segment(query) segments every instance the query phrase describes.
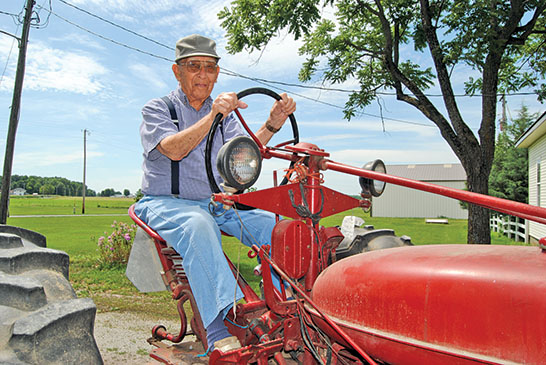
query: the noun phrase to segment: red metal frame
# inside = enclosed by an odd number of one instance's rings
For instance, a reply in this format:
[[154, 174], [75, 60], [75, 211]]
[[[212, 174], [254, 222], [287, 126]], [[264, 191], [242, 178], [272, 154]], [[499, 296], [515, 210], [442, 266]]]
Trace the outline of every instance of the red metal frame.
[[153, 240], [163, 269], [162, 276], [166, 286], [171, 290], [173, 299], [177, 301], [177, 307], [180, 317], [181, 324], [178, 335], [170, 334], [164, 326], [158, 325], [152, 329], [152, 337], [157, 340], [161, 340], [166, 339], [174, 343], [180, 343], [184, 338], [187, 333], [187, 320], [183, 306], [185, 302], [189, 300], [193, 313], [191, 321], [191, 327], [193, 332], [203, 343], [206, 348], [206, 333], [192, 292], [187, 278], [181, 265], [175, 262], [180, 262], [181, 258], [175, 250], [168, 246], [161, 236], [152, 229], [135, 214], [134, 205], [129, 208], [129, 215], [133, 221], [149, 235]]

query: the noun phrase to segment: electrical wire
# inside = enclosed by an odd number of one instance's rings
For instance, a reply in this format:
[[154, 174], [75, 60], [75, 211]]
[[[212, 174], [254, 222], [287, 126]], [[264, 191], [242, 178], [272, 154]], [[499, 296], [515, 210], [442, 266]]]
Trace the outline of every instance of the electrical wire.
[[[348, 93], [355, 93], [360, 91], [353, 89], [346, 89], [320, 86], [306, 85], [295, 83], [285, 82], [254, 77], [247, 76], [227, 69], [223, 69], [233, 76], [261, 83], [270, 84], [274, 84], [299, 88], [315, 90]], [[95, 18], [129, 33], [170, 50], [174, 50], [174, 48], [165, 44], [143, 35], [137, 32], [113, 22], [91, 12], [70, 3], [64, 0], [58, 0], [62, 3]], [[524, 92], [520, 93], [515, 93], [505, 94], [508, 96], [516, 96], [533, 95], [536, 93], [530, 92]], [[481, 96], [484, 94], [476, 94], [472, 95], [468, 94], [455, 94], [454, 97], [466, 97]], [[397, 94], [393, 92], [375, 92], [379, 95], [394, 96]], [[428, 97], [443, 97], [443, 94], [423, 94]], [[343, 108], [336, 105], [322, 102], [324, 104], [339, 108]], [[155, 55], [151, 55], [155, 57], [164, 58]], [[308, 97], [306, 97], [314, 101], [316, 100]], [[135, 47], [130, 49], [137, 50]], [[170, 58], [166, 60], [172, 61]]]
[[90, 12], [77, 6], [67, 2], [63, 0], [57, 0], [64, 4], [80, 11], [102, 21], [127, 32], [144, 39], [163, 47], [168, 48], [166, 49], [172, 50], [172, 47], [159, 42], [155, 40], [140, 34], [127, 28], [106, 19]]
[[51, 14], [60, 19], [76, 27], [77, 28], [95, 36], [106, 41], [113, 43], [117, 45], [137, 52], [156, 58], [172, 62], [172, 60], [166, 57], [160, 56], [154, 54], [140, 49], [120, 42], [104, 36], [88, 29], [61, 16], [51, 10], [46, 9]]
[[49, 5], [49, 9], [45, 10], [48, 11], [47, 17], [43, 24], [39, 24], [41, 23], [39, 14], [41, 9], [46, 9], [42, 6], [38, 5], [37, 8], [39, 9], [38, 11], [34, 11], [34, 9], [32, 13], [35, 15], [35, 18], [31, 18], [31, 22], [30, 26], [33, 28], [38, 29], [42, 29], [46, 28], [49, 24], [49, 22], [51, 14], [52, 7], [51, 0], [46, 0], [43, 2], [48, 1]]
[[[0, 86], [1, 86], [6, 72], [13, 49], [14, 44], [17, 39], [14, 38], [11, 45], [6, 61], [2, 74], [0, 77]], [[19, 24], [17, 24], [17, 27], [15, 33], [17, 33], [19, 29]]]
[[17, 17], [18, 15], [19, 14], [11, 13], [3, 11], [0, 10], [0, 14], [8, 15], [12, 17]]
[[[230, 76], [249, 80], [284, 92], [288, 92], [301, 98], [338, 109], [344, 110], [345, 108], [341, 106], [287, 90], [273, 85], [281, 85], [306, 89], [312, 89], [324, 91], [343, 92], [349, 93], [358, 92], [357, 90], [321, 87], [284, 82], [247, 76], [230, 70], [226, 68], [222, 68], [220, 73]], [[156, 58], [172, 62], [172, 59], [149, 52], [123, 43], [107, 37], [86, 28], [65, 18], [54, 12], [50, 9], [46, 9], [38, 5], [38, 7], [47, 11], [62, 20], [82, 30], [99, 38], [125, 48]], [[58, 0], [63, 3], [98, 19], [111, 25], [168, 49], [173, 50], [175, 49], [129, 29], [67, 2], [64, 0]], [[435, 124], [427, 124], [392, 118], [359, 111], [356, 116], [366, 116], [380, 119], [383, 121], [387, 120], [405, 124], [435, 128]], [[520, 93], [506, 94], [507, 96], [522, 95], [534, 95], [535, 93], [529, 92], [527, 93]], [[454, 95], [457, 97], [464, 97], [479, 96], [479, 94], [473, 95]], [[437, 96], [443, 96], [440, 94], [423, 94], [430, 97]], [[380, 95], [395, 95], [392, 93], [378, 93]]]
[[320, 365], [325, 365], [316, 348], [309, 337], [309, 335], [307, 331], [306, 330], [306, 326], [304, 323], [303, 318], [303, 314], [299, 313], [301, 314], [297, 314], [298, 319], [299, 317], [300, 323], [300, 332], [302, 336], [302, 339], [306, 347]]

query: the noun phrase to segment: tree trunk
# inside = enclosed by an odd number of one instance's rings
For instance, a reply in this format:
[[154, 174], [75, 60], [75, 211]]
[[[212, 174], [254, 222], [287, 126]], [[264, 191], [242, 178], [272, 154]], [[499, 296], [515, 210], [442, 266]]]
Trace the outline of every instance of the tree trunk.
[[[469, 204], [468, 228], [467, 243], [470, 244], [491, 244], [490, 225], [489, 221], [490, 217], [489, 209], [478, 206], [473, 204]], [[474, 173], [469, 173], [469, 169], [467, 169], [467, 182], [469, 191], [488, 195], [488, 179], [491, 166], [488, 167], [473, 160], [472, 166], [469, 168], [474, 170]]]

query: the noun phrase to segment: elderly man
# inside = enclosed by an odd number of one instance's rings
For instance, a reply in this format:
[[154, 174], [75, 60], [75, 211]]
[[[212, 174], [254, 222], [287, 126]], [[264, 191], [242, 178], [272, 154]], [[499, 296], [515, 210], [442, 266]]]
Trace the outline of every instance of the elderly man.
[[[211, 213], [209, 207], [211, 194], [205, 170], [204, 152], [207, 134], [217, 113], [224, 114], [222, 133], [216, 133], [211, 155], [215, 157], [221, 146], [232, 138], [244, 134], [240, 125], [230, 113], [237, 108], [247, 108], [246, 104], [238, 99], [235, 92], [220, 93], [214, 100], [210, 96], [219, 74], [218, 59], [215, 41], [199, 35], [192, 35], [181, 39], [176, 44], [176, 58], [172, 70], [180, 86], [166, 97], [150, 100], [142, 109], [143, 121], [139, 130], [144, 151], [142, 191], [145, 195], [135, 206], [136, 214], [163, 237], [183, 257], [183, 266], [188, 278], [207, 332], [209, 350], [213, 346], [223, 352], [240, 347], [238, 340], [229, 334], [223, 320], [236, 299], [240, 299], [242, 295], [224, 257], [221, 245], [221, 231], [239, 238], [245, 245], [260, 244], [270, 244], [272, 230], [275, 223], [274, 215], [261, 211], [239, 211], [245, 229], [241, 231], [241, 222], [232, 209], [226, 212], [220, 207]], [[268, 119], [255, 134], [264, 145], [283, 126], [288, 116], [297, 109], [294, 100], [283, 93], [282, 100], [274, 102]], [[171, 117], [168, 103], [175, 110], [178, 127]], [[221, 181], [218, 172], [214, 171], [215, 176]]]

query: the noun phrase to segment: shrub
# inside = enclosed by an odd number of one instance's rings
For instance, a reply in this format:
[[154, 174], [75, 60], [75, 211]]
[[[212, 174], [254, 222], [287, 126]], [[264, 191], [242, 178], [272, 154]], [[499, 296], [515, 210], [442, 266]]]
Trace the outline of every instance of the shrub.
[[137, 227], [133, 224], [130, 225], [126, 223], [114, 221], [111, 226], [114, 230], [109, 236], [106, 231], [98, 240], [98, 249], [100, 256], [100, 264], [109, 266], [114, 265], [120, 265], [127, 264], [128, 259], [136, 231]]

